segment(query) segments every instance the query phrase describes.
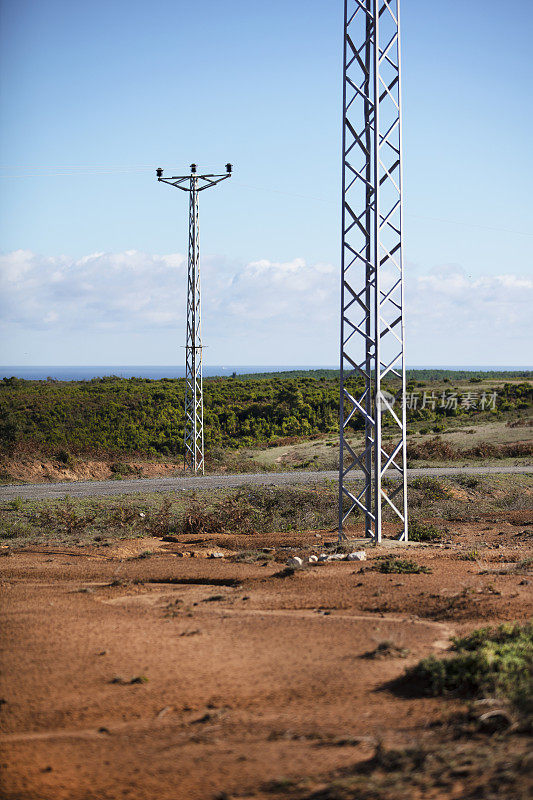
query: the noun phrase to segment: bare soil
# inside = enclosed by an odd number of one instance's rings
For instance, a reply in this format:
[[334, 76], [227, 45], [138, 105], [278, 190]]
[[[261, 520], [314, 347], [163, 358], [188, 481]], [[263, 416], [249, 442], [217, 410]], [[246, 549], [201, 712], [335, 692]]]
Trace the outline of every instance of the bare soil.
[[78, 457], [72, 460], [71, 464], [63, 464], [58, 460], [47, 457], [36, 457], [29, 455], [4, 456], [0, 460], [0, 472], [9, 482], [36, 483], [63, 481], [68, 482], [90, 480], [106, 480], [112, 478], [147, 478], [171, 476], [181, 474], [183, 470], [182, 461], [178, 462], [149, 461], [140, 459], [126, 459], [119, 464], [111, 459], [105, 459]]
[[[474, 523], [455, 523], [446, 544], [367, 547], [368, 561], [329, 563], [287, 573], [283, 566], [289, 555], [319, 553], [333, 534], [326, 532], [176, 537], [177, 541], [137, 539], [116, 542], [109, 547], [30, 546], [0, 558], [4, 626], [0, 689], [0, 711], [2, 758], [1, 796], [10, 800], [146, 800], [201, 800], [239, 798], [386, 798], [525, 798], [532, 787], [525, 735], [488, 735], [475, 730], [463, 735], [458, 722], [466, 703], [458, 699], [399, 696], [388, 685], [422, 657], [446, 651], [450, 636], [507, 620], [527, 620], [533, 613], [531, 566], [533, 527], [530, 511], [513, 511]], [[370, 568], [384, 552], [430, 567], [430, 574], [382, 574]], [[379, 643], [391, 642], [382, 658], [371, 657]]]

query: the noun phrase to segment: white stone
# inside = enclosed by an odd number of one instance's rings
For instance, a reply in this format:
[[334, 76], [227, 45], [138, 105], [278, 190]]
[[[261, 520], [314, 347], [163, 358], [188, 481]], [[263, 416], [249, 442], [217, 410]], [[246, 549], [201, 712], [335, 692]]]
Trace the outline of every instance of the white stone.
[[209, 556], [209, 558], [215, 559], [220, 558], [224, 558], [224, 554], [220, 552], [212, 552]]
[[303, 560], [299, 557], [295, 556], [288, 559], [286, 563], [287, 566], [292, 567], [299, 568], [303, 566]]
[[340, 561], [345, 560], [345, 555], [341, 553], [337, 553], [339, 554], [330, 554], [327, 558], [328, 561]]
[[311, 555], [308, 560], [310, 564], [311, 563], [315, 563], [318, 562], [318, 557], [315, 555]]
[[324, 562], [328, 561], [329, 556], [327, 554], [323, 553], [319, 555], [318, 560], [320, 562]]
[[349, 561], [362, 561], [366, 560], [366, 552], [363, 550], [359, 551], [355, 551], [347, 555], [346, 560]]

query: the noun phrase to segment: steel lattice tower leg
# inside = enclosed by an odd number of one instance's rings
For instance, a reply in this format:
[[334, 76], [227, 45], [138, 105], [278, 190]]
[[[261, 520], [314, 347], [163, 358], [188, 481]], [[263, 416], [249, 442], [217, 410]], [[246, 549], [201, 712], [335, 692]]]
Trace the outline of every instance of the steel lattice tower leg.
[[[386, 508], [392, 519], [400, 523], [399, 538], [406, 541], [408, 536], [406, 469], [405, 365], [403, 296], [401, 132], [401, 69], [399, 0], [345, 0], [344, 35], [341, 301], [341, 365], [339, 500], [339, 539], [345, 538], [344, 524], [352, 512], [363, 512], [366, 532], [377, 544], [382, 538], [382, 513]], [[356, 493], [348, 482], [352, 469], [363, 470], [363, 487]], [[364, 430], [364, 444], [360, 452], [350, 440], [356, 430]], [[383, 424], [391, 435], [384, 447], [382, 439]], [[389, 469], [396, 475], [397, 481], [383, 481]]]
[[185, 392], [184, 466], [184, 470], [204, 474], [204, 443], [201, 314], [201, 297], [199, 243], [199, 222], [198, 193], [212, 187], [231, 176], [232, 172], [232, 165], [227, 163], [225, 174], [206, 174], [198, 175], [196, 165], [192, 163], [190, 175], [163, 178], [163, 171], [160, 167], [156, 171], [158, 181], [166, 183], [189, 193], [189, 234], [186, 337], [185, 348], [186, 355]]
[[201, 307], [200, 267], [199, 252], [199, 227], [197, 179], [196, 175], [191, 175], [190, 180], [189, 211], [189, 236], [186, 339], [185, 349], [186, 359], [185, 427], [184, 436], [184, 469], [204, 473], [203, 393], [202, 368]]

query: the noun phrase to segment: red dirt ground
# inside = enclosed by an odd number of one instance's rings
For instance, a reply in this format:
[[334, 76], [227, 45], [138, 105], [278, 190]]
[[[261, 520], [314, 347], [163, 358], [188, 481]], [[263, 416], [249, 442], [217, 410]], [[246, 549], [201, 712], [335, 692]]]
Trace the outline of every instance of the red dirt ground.
[[[367, 548], [369, 559], [366, 563], [330, 563], [305, 569], [285, 577], [277, 576], [289, 554], [321, 552], [316, 533], [242, 536], [182, 537], [177, 544], [151, 540], [122, 542], [107, 548], [27, 548], [0, 559], [4, 625], [0, 691], [2, 761], [1, 796], [9, 800], [159, 800], [291, 797], [290, 782], [306, 778], [310, 791], [325, 784], [328, 776], [372, 757], [378, 741], [386, 747], [438, 746], [447, 730], [431, 723], [465, 707], [459, 700], [399, 697], [383, 686], [425, 655], [443, 652], [451, 635], [505, 620], [530, 619], [533, 609], [531, 586], [515, 564], [530, 555], [533, 527], [525, 521], [454, 525], [453, 545], [396, 547], [388, 551], [432, 568], [432, 574], [381, 574], [368, 568], [384, 548]], [[408, 651], [408, 657], [363, 658], [385, 639]], [[277, 548], [251, 564], [231, 561], [231, 552], [269, 546]], [[465, 779], [458, 776], [451, 785], [425, 796], [433, 798], [467, 797]], [[459, 555], [478, 548], [479, 561], [460, 560]], [[212, 560], [204, 556], [222, 548], [227, 558]], [[509, 744], [510, 750], [524, 749], [523, 736]], [[153, 555], [140, 559], [137, 554], [150, 549]]]

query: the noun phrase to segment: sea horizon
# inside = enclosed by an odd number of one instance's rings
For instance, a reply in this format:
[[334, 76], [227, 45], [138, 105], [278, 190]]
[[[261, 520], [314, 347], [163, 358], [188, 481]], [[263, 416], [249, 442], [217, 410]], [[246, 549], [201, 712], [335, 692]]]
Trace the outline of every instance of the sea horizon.
[[[60, 381], [90, 380], [96, 378], [113, 376], [125, 378], [140, 378], [156, 380], [166, 378], [182, 378], [186, 375], [184, 366], [170, 365], [24, 365], [0, 366], [0, 379], [13, 377], [28, 380], [43, 380], [52, 379]], [[203, 368], [203, 374], [205, 378], [258, 373], [304, 371], [327, 369], [328, 370], [339, 370], [337, 365], [210, 365]], [[516, 372], [533, 370], [532, 366], [486, 365], [408, 365], [407, 370], [448, 370], [480, 372]]]

